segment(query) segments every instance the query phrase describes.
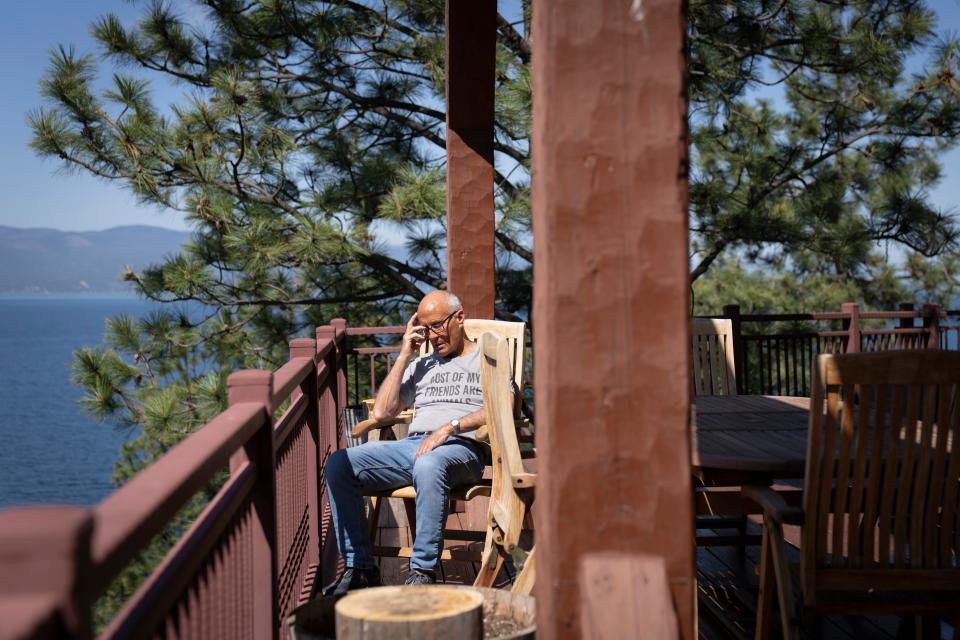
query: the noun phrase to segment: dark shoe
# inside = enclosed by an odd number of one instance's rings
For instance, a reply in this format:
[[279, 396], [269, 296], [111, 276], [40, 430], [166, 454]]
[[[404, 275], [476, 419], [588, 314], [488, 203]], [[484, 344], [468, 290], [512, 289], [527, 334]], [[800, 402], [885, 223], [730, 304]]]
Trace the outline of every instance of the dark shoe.
[[349, 591], [370, 587], [375, 587], [381, 585], [380, 573], [378, 568], [374, 567], [359, 569], [351, 567], [347, 567], [344, 572], [336, 582], [324, 588], [322, 592], [324, 596], [340, 596], [344, 595]]
[[412, 570], [404, 585], [431, 585], [436, 583], [435, 575], [432, 571]]

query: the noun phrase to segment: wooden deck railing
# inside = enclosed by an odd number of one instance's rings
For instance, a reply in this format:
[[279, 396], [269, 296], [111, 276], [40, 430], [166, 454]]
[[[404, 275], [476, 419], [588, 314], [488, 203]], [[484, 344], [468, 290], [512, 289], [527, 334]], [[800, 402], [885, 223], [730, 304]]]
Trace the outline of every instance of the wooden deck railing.
[[[197, 518], [101, 634], [106, 638], [176, 637], [277, 638], [288, 612], [311, 595], [315, 585], [336, 572], [335, 547], [328, 533], [331, 518], [320, 480], [325, 459], [343, 443], [342, 410], [347, 401], [343, 320], [317, 329], [317, 338], [291, 341], [289, 362], [274, 372], [246, 369], [228, 377], [229, 408], [168, 452], [94, 508], [31, 508], [0, 512], [0, 636], [14, 638], [63, 637], [85, 638], [91, 635], [91, 611], [95, 601], [123, 570], [220, 471], [229, 469], [229, 476]], [[289, 400], [289, 407], [275, 420], [276, 409]]]
[[810, 375], [812, 364], [818, 354], [927, 348], [958, 349], [960, 310], [943, 310], [938, 305], [928, 304], [917, 310], [912, 304], [901, 304], [898, 311], [861, 311], [857, 303], [843, 303], [839, 312], [824, 312], [789, 314], [741, 314], [739, 305], [724, 306], [722, 316], [732, 320], [736, 363], [738, 394], [806, 396], [810, 395]]
[[[386, 326], [384, 327], [349, 327], [345, 329], [347, 339], [348, 373], [352, 379], [350, 400], [352, 405], [358, 405], [363, 399], [375, 396], [380, 381], [386, 374], [400, 349], [399, 340], [405, 330], [405, 326]], [[398, 344], [387, 344], [387, 341], [395, 340]]]

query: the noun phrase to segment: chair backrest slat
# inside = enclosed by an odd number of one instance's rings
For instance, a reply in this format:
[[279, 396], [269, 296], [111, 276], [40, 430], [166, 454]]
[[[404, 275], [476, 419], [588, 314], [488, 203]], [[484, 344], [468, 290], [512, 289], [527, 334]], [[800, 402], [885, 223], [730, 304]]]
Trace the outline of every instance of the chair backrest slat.
[[[849, 499], [849, 514], [862, 514], [865, 490], [869, 436], [870, 432], [869, 425], [870, 411], [862, 411], [858, 413], [858, 423], [855, 432], [855, 441], [853, 445], [855, 453], [851, 473]], [[862, 561], [861, 536], [863, 521], [858, 517], [851, 515], [847, 520], [848, 555], [852, 564], [857, 565]], [[865, 406], [870, 406], [870, 394], [872, 389], [870, 385], [865, 385], [857, 389], [861, 396], [866, 398]]]
[[[898, 465], [900, 452], [898, 445], [899, 435], [902, 426], [901, 421], [905, 390], [903, 386], [898, 385], [892, 389], [892, 406], [889, 418], [881, 416], [877, 419], [877, 426], [885, 435], [880, 438], [886, 447], [886, 454], [883, 465], [894, 467]], [[884, 474], [883, 481], [883, 488], [880, 498], [879, 517], [878, 561], [885, 564], [889, 563], [893, 551], [891, 546], [892, 538], [892, 522], [896, 492], [896, 481], [895, 474]], [[882, 393], [883, 386], [879, 386], [878, 393]], [[884, 420], [890, 420], [889, 424], [885, 424]]]
[[[817, 572], [851, 569], [864, 579], [864, 587], [895, 588], [899, 579], [926, 587], [923, 571], [939, 571], [934, 588], [960, 591], [960, 522], [960, 453], [957, 446], [960, 428], [960, 352], [902, 351], [818, 356], [814, 377], [804, 492], [805, 520], [801, 556], [801, 572], [805, 596], [810, 603], [817, 585]], [[942, 577], [945, 569], [956, 573], [956, 580]]]
[[[888, 395], [884, 393], [877, 393], [876, 385], [861, 385], [862, 393], [870, 394], [867, 403], [875, 399], [874, 410], [872, 414], [872, 423], [868, 420], [862, 423], [865, 429], [870, 429], [874, 435], [870, 440], [870, 455], [868, 469], [880, 469], [883, 463], [883, 426], [888, 407]], [[876, 522], [880, 503], [881, 479], [881, 473], [871, 473], [867, 481], [862, 532], [862, 542], [863, 548], [861, 557], [872, 558], [877, 551], [875, 531], [872, 523]], [[862, 416], [866, 417], [868, 412], [861, 412]]]
[[[839, 424], [839, 452], [836, 459], [835, 467], [836, 483], [827, 482], [825, 486], [833, 485], [833, 492], [834, 496], [831, 511], [834, 515], [832, 543], [830, 549], [831, 553], [843, 563], [844, 555], [843, 550], [847, 496], [850, 464], [851, 444], [854, 436], [853, 413], [845, 411], [841, 413]], [[843, 397], [852, 398], [854, 393], [851, 384], [840, 388], [844, 391]]]
[[949, 453], [949, 463], [944, 480], [945, 484], [944, 493], [944, 511], [942, 521], [939, 556], [941, 566], [945, 566], [949, 563], [951, 543], [954, 549], [960, 549], [960, 524], [957, 520], [960, 513], [957, 502], [960, 495], [960, 446], [955, 445], [960, 439], [960, 411], [957, 406], [957, 399], [955, 396], [951, 410], [951, 427], [949, 433], [950, 440], [953, 445]]
[[736, 376], [734, 360], [732, 321], [727, 319], [692, 318], [690, 326], [691, 342], [691, 360], [692, 388], [694, 395], [737, 395]]
[[[943, 495], [944, 484], [947, 473], [947, 445], [950, 436], [937, 438], [934, 446], [935, 450], [931, 470], [931, 489], [925, 496], [921, 496], [927, 513], [931, 513], [939, 507], [937, 496]], [[943, 566], [942, 556], [939, 551], [936, 530], [929, 527], [925, 532], [923, 543], [923, 550], [926, 566], [937, 568]], [[950, 426], [949, 418], [951, 410], [949, 394], [941, 393], [939, 399], [940, 406], [937, 411], [937, 416], [947, 416], [945, 430], [949, 432]]]
[[512, 368], [513, 381], [517, 389], [523, 390], [524, 376], [525, 322], [504, 321], [467, 318], [464, 324], [464, 329], [468, 338], [479, 343], [482, 334], [489, 331], [494, 333], [506, 340], [510, 358], [509, 362]]
[[913, 482], [916, 453], [916, 447], [910, 445], [915, 441], [917, 434], [917, 427], [916, 423], [919, 416], [919, 405], [920, 385], [911, 384], [906, 387], [907, 395], [907, 410], [906, 417], [902, 430], [904, 434], [897, 443], [899, 448], [902, 452], [901, 458], [900, 471], [896, 476], [897, 493], [894, 511], [894, 537], [893, 542], [895, 547], [894, 564], [895, 568], [903, 568], [905, 564], [908, 540], [907, 527], [909, 516], [909, 498]]
[[913, 494], [910, 500], [909, 531], [910, 567], [922, 567], [928, 564], [924, 546], [926, 532], [935, 528], [925, 526], [926, 517], [927, 495], [933, 491], [931, 473], [935, 451], [934, 446], [934, 420], [937, 415], [938, 388], [933, 385], [925, 385], [921, 387], [923, 398], [923, 409], [919, 436], [920, 448], [914, 476]]

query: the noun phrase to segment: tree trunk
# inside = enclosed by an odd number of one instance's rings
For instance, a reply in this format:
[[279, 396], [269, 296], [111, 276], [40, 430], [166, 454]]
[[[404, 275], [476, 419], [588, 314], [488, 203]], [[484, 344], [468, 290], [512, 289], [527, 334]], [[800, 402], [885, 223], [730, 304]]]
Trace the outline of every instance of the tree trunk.
[[432, 585], [434, 586], [386, 587], [362, 590], [349, 594], [336, 604], [336, 631], [338, 640], [438, 640], [452, 638], [467, 640], [481, 640], [483, 636], [483, 595], [470, 588]]

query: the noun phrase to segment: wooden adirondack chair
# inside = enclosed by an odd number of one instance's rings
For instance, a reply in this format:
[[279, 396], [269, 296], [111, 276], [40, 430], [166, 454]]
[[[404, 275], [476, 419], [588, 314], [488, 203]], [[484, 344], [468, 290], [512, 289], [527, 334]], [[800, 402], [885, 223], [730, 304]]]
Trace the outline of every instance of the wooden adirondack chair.
[[[762, 506], [764, 514], [757, 638], [769, 637], [774, 594], [778, 597], [785, 639], [798, 637], [802, 613], [927, 615], [950, 614], [960, 624], [960, 446], [960, 352], [902, 351], [819, 356], [814, 371], [802, 509], [789, 507], [768, 487], [745, 487], [743, 493]], [[792, 569], [788, 564], [782, 525], [801, 524], [800, 605], [795, 601]]]
[[[513, 367], [512, 383], [517, 391], [516, 399], [523, 387], [524, 339], [525, 323], [477, 319], [467, 319], [464, 324], [466, 337], [477, 342], [481, 335], [488, 332], [502, 337], [508, 353], [505, 369], [508, 373]], [[416, 516], [415, 507], [416, 492], [412, 485], [391, 490], [367, 494], [371, 499], [368, 520], [371, 541], [375, 541], [384, 498], [402, 498], [405, 513], [413, 536]], [[371, 418], [358, 423], [352, 431], [353, 437], [360, 437], [367, 432], [378, 429], [382, 440], [395, 438], [392, 427], [398, 424], [409, 423], [414, 413], [407, 411], [390, 420], [379, 422]], [[491, 496], [492, 482], [482, 481], [478, 484], [461, 487], [451, 493], [451, 498], [466, 501], [482, 496]], [[391, 548], [374, 545], [374, 555], [384, 556], [410, 557], [411, 547]], [[529, 424], [519, 418], [519, 402], [511, 409], [516, 417], [513, 423], [515, 428], [529, 428]], [[469, 532], [451, 532], [448, 538], [474, 540]], [[476, 553], [461, 553], [457, 559], [479, 561], [480, 555]], [[478, 438], [486, 440], [489, 430], [489, 425], [478, 430]], [[449, 550], [444, 550], [441, 560], [454, 559]]]
[[737, 389], [733, 342], [732, 321], [727, 319], [692, 318], [690, 326], [691, 342], [691, 374], [692, 390], [694, 395], [737, 395]]
[[[481, 358], [481, 376], [493, 466], [492, 489], [488, 511], [488, 520], [481, 566], [474, 584], [478, 586], [492, 586], [505, 558], [510, 555], [526, 572], [533, 569], [525, 564], [533, 560], [519, 548], [521, 532], [534, 497], [536, 475], [524, 471], [514, 420], [514, 395], [510, 376], [511, 348], [509, 342], [492, 332], [486, 332], [480, 338]], [[533, 576], [521, 574], [520, 589], [528, 589]]]

